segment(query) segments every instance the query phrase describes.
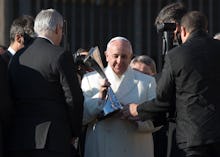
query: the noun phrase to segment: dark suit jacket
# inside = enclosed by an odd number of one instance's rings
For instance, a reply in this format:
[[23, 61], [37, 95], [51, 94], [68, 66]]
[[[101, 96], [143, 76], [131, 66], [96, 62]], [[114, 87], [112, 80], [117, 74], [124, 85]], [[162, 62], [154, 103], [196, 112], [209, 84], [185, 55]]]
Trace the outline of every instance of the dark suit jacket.
[[153, 118], [156, 115], [161, 112], [166, 112], [173, 108], [171, 103], [167, 103], [173, 98], [175, 98], [175, 104], [177, 116], [176, 119], [177, 126], [176, 131], [178, 144], [181, 148], [201, 145], [211, 143], [220, 142], [220, 125], [218, 125], [220, 118], [220, 109], [219, 105], [220, 99], [218, 92], [220, 85], [220, 60], [219, 62], [220, 55], [219, 51], [220, 47], [220, 41], [215, 40], [206, 33], [202, 31], [197, 31], [192, 33], [186, 42], [179, 47], [172, 49], [165, 58], [165, 62], [161, 77], [158, 82], [157, 89], [157, 99], [139, 106], [138, 108], [138, 112], [143, 119]]
[[81, 130], [83, 106], [83, 95], [76, 75], [73, 69], [74, 69], [72, 54], [68, 52], [65, 52], [63, 48], [51, 44], [48, 40], [41, 38], [37, 38], [31, 45], [17, 52], [13, 57], [9, 66], [9, 77], [13, 93], [13, 97], [15, 102], [15, 110], [14, 121], [9, 138], [8, 147], [11, 150], [23, 150], [44, 149], [61, 152], [68, 151], [72, 137], [78, 136]]
[[9, 90], [9, 87], [7, 73], [7, 63], [6, 65], [1, 55], [0, 57], [0, 156], [3, 156], [4, 146], [4, 138], [6, 135], [7, 129], [9, 125], [11, 112], [12, 112], [12, 103]]
[[1, 55], [3, 59], [3, 61], [4, 61], [6, 65], [8, 65], [11, 58], [12, 58], [12, 54], [7, 50]]

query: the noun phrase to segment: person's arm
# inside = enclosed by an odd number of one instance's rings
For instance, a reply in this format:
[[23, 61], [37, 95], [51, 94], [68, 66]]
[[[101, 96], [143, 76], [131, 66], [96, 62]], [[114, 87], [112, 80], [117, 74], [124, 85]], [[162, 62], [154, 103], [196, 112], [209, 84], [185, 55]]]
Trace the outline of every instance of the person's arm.
[[143, 103], [139, 105], [137, 104], [130, 104], [129, 109], [132, 116], [139, 116], [141, 120], [154, 119], [158, 118], [163, 112], [163, 114], [170, 111], [170, 102], [172, 97], [175, 96], [174, 89], [174, 79], [171, 67], [170, 59], [167, 57], [165, 59], [164, 69], [163, 67], [162, 73], [157, 85], [156, 96], [156, 98], [149, 101]]
[[[82, 80], [81, 88], [82, 88], [84, 95], [85, 99], [84, 104], [84, 111], [83, 120], [83, 124], [87, 124], [97, 119], [97, 116], [102, 112], [104, 104], [106, 98], [107, 90], [110, 85], [110, 84], [107, 79], [102, 79], [96, 80], [99, 78], [95, 77], [89, 78], [90, 76], [85, 75]], [[93, 84], [97, 84], [98, 81], [99, 86]]]
[[83, 107], [83, 103], [84, 99], [82, 91], [80, 87], [78, 79], [76, 73], [76, 67], [74, 67], [72, 56], [70, 52], [64, 52], [60, 57], [58, 62], [59, 66], [60, 82], [64, 92], [64, 95], [66, 99], [67, 107], [68, 117], [70, 121], [71, 126], [73, 133], [73, 137], [77, 137], [80, 135], [82, 124]]

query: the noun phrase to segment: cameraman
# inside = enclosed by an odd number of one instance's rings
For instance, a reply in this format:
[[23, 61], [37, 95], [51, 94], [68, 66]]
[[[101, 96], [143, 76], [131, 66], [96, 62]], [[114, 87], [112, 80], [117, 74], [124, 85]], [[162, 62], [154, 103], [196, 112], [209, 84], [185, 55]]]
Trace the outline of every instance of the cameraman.
[[[162, 33], [163, 35], [163, 41], [162, 63], [163, 61], [166, 53], [175, 46], [177, 46], [181, 44], [180, 29], [180, 24], [181, 18], [185, 15], [187, 11], [185, 7], [182, 3], [178, 2], [174, 3], [172, 3], [168, 5], [167, 5], [161, 10], [156, 18], [155, 22], [155, 26], [157, 27], [158, 32]], [[175, 119], [176, 113], [174, 108], [169, 112], [168, 116], [168, 120], [169, 124], [164, 124], [164, 127], [158, 131], [153, 134], [154, 142], [154, 149], [155, 157], [173, 157], [180, 156], [180, 153], [178, 148], [176, 144], [175, 138], [176, 132], [175, 134], [176, 126]], [[156, 75], [157, 81], [160, 77], [161, 72]], [[169, 103], [174, 103], [175, 99], [174, 97], [173, 100]], [[164, 137], [169, 136], [167, 138], [167, 139]], [[167, 134], [167, 129], [168, 131], [168, 135]], [[173, 29], [173, 25], [175, 26]], [[162, 64], [163, 67], [163, 62]]]
[[[219, 95], [216, 91], [218, 90], [220, 83], [219, 77], [220, 75], [220, 69], [215, 67], [220, 67], [219, 56], [220, 42], [212, 38], [207, 32], [208, 22], [207, 18], [203, 13], [196, 11], [191, 11], [182, 17], [181, 22], [181, 38], [184, 43], [180, 46], [175, 48], [170, 51], [165, 58], [165, 62], [161, 77], [158, 83], [157, 90], [157, 96], [155, 101], [146, 102], [138, 106], [132, 103], [129, 107], [132, 116], [138, 116], [143, 120], [155, 118], [153, 117], [159, 113], [168, 112], [172, 106], [176, 106], [177, 118], [176, 117], [177, 129], [177, 138], [178, 146], [182, 151], [184, 156], [189, 157], [220, 157], [220, 125], [217, 124], [220, 120], [220, 110], [219, 105], [220, 99]], [[173, 97], [176, 97], [175, 104], [168, 104]]]
[[183, 4], [184, 3], [178, 2], [174, 3], [172, 3], [166, 6], [161, 10], [156, 18], [155, 22], [155, 26], [158, 28], [161, 24], [168, 23], [175, 23], [176, 27], [176, 28], [173, 33], [174, 33], [174, 37], [173, 42], [174, 45], [178, 45], [182, 43], [181, 41], [180, 32], [180, 22], [182, 17], [186, 14], [187, 10]]

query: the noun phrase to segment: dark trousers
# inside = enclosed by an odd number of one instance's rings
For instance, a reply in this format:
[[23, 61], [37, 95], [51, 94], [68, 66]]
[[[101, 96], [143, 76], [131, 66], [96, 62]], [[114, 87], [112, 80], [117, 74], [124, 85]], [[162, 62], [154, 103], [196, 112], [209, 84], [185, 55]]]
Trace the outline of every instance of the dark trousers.
[[220, 142], [218, 143], [216, 143], [204, 145], [200, 146], [192, 147], [184, 149], [185, 155], [187, 157], [220, 157]]
[[166, 125], [164, 125], [161, 129], [157, 131], [152, 134], [153, 135], [154, 147], [154, 157], [166, 157], [167, 151], [167, 134], [168, 126]]
[[3, 157], [1, 156], [5, 157], [3, 155], [4, 153], [3, 142], [4, 144], [3, 139], [3, 137], [2, 126], [0, 122], [0, 156]]
[[183, 157], [185, 156], [183, 151], [179, 149], [177, 144], [176, 141], [176, 123], [172, 122], [169, 122], [168, 137], [167, 152], [167, 157]]
[[80, 134], [78, 146], [77, 151], [80, 157], [84, 157], [85, 142], [86, 139], [87, 125], [86, 125], [82, 127], [82, 132]]

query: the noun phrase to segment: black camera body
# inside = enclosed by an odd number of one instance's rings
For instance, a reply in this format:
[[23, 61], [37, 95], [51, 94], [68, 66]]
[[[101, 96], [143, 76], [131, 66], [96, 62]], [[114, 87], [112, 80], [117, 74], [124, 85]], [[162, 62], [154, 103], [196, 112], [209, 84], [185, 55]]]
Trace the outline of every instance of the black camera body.
[[168, 51], [174, 47], [173, 42], [174, 44], [174, 32], [176, 29], [176, 23], [162, 23], [157, 25], [157, 32], [161, 34], [162, 36], [162, 56], [161, 56], [162, 58], [161, 65], [158, 66], [160, 66], [158, 71], [162, 71], [162, 68], [164, 63], [164, 59], [165, 55], [169, 52]]
[[176, 29], [176, 23], [162, 23], [157, 25], [157, 29], [158, 33], [161, 33], [162, 34], [163, 44], [163, 55], [165, 55], [169, 50], [173, 48], [174, 38], [174, 32]]
[[176, 27], [176, 23], [160, 23], [162, 24], [158, 24], [157, 27], [157, 31], [160, 32], [165, 32], [166, 31], [171, 32], [175, 31]]
[[81, 54], [77, 52], [72, 54], [73, 58], [74, 64], [78, 66], [83, 65], [84, 65], [84, 62], [83, 62], [86, 56], [85, 55], [81, 55]]

